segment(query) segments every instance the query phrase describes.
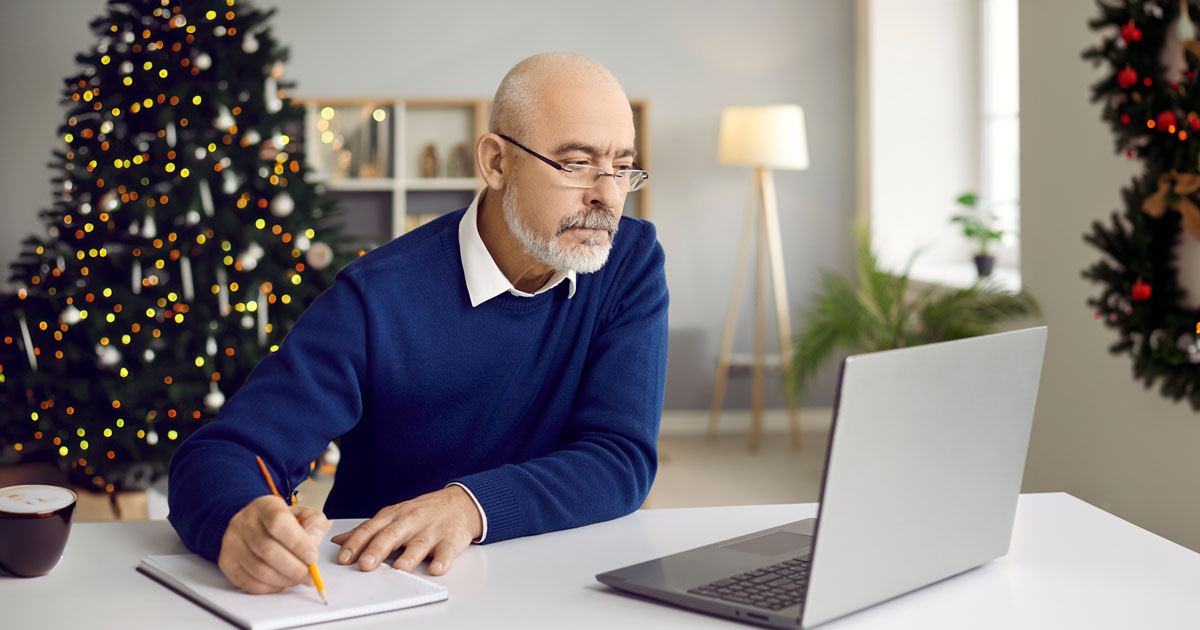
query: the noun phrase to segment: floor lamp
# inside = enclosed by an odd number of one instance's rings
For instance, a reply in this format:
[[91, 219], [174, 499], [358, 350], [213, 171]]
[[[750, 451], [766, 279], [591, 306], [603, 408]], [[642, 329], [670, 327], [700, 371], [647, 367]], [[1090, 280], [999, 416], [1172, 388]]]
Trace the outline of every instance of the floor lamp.
[[[803, 109], [797, 105], [729, 107], [723, 111], [719, 138], [718, 161], [723, 164], [754, 166], [754, 198], [748, 209], [737, 256], [736, 269], [718, 361], [718, 367], [708, 430], [709, 437], [715, 437], [729, 370], [731, 363], [746, 364], [744, 359], [735, 360], [732, 347], [751, 234], [757, 233], [754, 352], [750, 363], [753, 369], [751, 449], [756, 449], [762, 434], [765, 378], [764, 372], [769, 359], [765, 349], [766, 276], [771, 276], [780, 344], [779, 354], [771, 358], [771, 363], [786, 367], [791, 363], [791, 336], [782, 248], [772, 169], [805, 170], [809, 164]], [[801, 439], [795, 401], [789, 396], [788, 407], [792, 447], [800, 447]]]

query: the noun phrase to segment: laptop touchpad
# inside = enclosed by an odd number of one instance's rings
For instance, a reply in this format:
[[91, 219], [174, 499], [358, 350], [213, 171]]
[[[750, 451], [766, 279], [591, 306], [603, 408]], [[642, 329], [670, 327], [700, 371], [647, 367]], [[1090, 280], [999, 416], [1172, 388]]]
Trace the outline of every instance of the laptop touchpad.
[[784, 531], [779, 531], [723, 546], [722, 548], [768, 556], [772, 556], [794, 551], [805, 549], [810, 546], [812, 540], [811, 536]]

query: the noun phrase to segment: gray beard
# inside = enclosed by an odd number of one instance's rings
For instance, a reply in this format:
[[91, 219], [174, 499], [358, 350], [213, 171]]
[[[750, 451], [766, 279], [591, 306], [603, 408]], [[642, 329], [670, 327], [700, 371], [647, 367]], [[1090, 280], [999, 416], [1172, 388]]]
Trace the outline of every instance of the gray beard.
[[[620, 221], [608, 210], [585, 210], [564, 219], [553, 237], [543, 238], [536, 235], [524, 221], [515, 207], [514, 189], [511, 185], [505, 188], [502, 200], [505, 221], [510, 231], [515, 235], [527, 254], [556, 270], [571, 271], [582, 274], [598, 271], [606, 263]], [[579, 245], [569, 246], [562, 244], [561, 237], [564, 233], [575, 228], [601, 229], [608, 233], [607, 240], [600, 236], [592, 236]]]

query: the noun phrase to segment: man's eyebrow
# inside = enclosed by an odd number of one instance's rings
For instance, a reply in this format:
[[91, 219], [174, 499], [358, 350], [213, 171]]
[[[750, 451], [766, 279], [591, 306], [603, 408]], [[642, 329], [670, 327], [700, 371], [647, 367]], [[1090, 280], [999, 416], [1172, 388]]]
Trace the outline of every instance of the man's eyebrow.
[[[595, 147], [587, 144], [575, 142], [567, 142], [557, 147], [554, 154], [559, 154], [578, 151], [594, 157], [602, 155], [602, 151]], [[627, 148], [620, 151], [616, 158], [633, 157], [636, 155], [636, 150], [632, 148]]]

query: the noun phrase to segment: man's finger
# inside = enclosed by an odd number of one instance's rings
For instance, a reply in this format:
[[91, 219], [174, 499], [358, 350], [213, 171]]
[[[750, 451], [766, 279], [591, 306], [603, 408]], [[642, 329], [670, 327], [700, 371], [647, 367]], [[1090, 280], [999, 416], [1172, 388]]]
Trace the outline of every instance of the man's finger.
[[[361, 556], [368, 545], [391, 521], [390, 511], [382, 511], [375, 516], [360, 524], [352, 530], [334, 537], [333, 542], [342, 546], [338, 556], [338, 563], [345, 565], [350, 564], [359, 559], [361, 568], [367, 569], [361, 562]], [[371, 565], [372, 570], [387, 554], [376, 558]]]
[[429, 569], [430, 575], [439, 576], [445, 574], [451, 566], [454, 560], [462, 551], [461, 547], [452, 541], [447, 539], [440, 542], [434, 547], [432, 555], [433, 557]]
[[289, 562], [302, 567], [292, 554], [276, 541], [263, 537], [253, 542], [242, 541], [242, 551], [230, 555], [235, 572], [241, 575], [239, 586], [250, 592], [276, 592], [296, 583], [302, 578], [298, 572], [288, 570]]
[[292, 506], [292, 511], [294, 515], [299, 521], [301, 526], [313, 541], [318, 545], [330, 528], [331, 523], [322, 512], [309, 507]]
[[313, 540], [296, 519], [290, 510], [274, 510], [264, 516], [260, 521], [270, 539], [274, 540], [293, 555], [293, 562], [288, 562], [274, 553], [274, 547], [262, 542], [253, 549], [264, 560], [288, 574], [294, 573], [294, 563], [299, 562], [305, 565], [317, 562], [318, 556]]
[[407, 521], [394, 520], [378, 530], [361, 551], [358, 561], [358, 565], [361, 570], [370, 571], [376, 568], [394, 551], [406, 543], [413, 536]]
[[433, 546], [433, 542], [427, 536], [419, 535], [403, 543], [405, 550], [393, 564], [394, 568], [411, 573], [429, 555], [430, 551]]

